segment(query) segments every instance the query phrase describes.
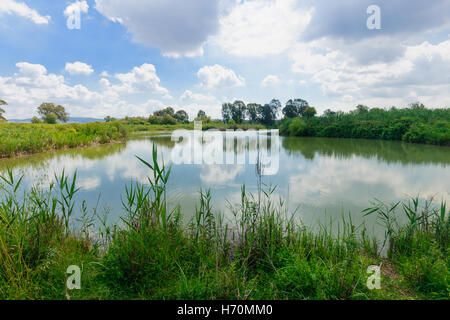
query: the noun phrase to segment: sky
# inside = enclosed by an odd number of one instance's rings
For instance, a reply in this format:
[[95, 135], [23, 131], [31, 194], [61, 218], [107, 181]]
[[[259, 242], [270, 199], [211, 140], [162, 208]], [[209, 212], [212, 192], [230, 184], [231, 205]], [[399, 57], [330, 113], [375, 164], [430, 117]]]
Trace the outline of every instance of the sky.
[[[220, 118], [222, 103], [239, 99], [245, 102], [267, 103], [275, 97], [284, 104], [288, 99], [303, 98], [320, 113], [327, 109], [349, 111], [359, 104], [383, 108], [394, 106], [406, 108], [410, 102], [421, 101], [429, 108], [450, 107], [450, 1], [392, 0], [115, 0], [68, 1], [64, 0], [0, 0], [0, 98], [8, 102], [5, 117], [11, 119], [24, 119], [36, 115], [36, 108], [43, 102], [62, 104], [73, 117], [102, 117], [146, 116], [166, 106], [187, 111], [192, 120], [200, 108], [213, 118]], [[379, 10], [372, 11], [374, 4]]]

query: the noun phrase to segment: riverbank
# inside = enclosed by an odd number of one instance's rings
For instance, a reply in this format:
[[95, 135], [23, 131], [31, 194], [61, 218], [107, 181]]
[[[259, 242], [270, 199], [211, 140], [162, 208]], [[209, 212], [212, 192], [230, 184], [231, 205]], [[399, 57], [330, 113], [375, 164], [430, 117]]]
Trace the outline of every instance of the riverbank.
[[[0, 299], [134, 299], [448, 299], [450, 270], [449, 259], [449, 213], [445, 205], [422, 204], [417, 198], [392, 206], [376, 203], [363, 214], [378, 216], [386, 231], [387, 239], [376, 240], [370, 237], [364, 225], [355, 225], [347, 218], [343, 218], [339, 233], [333, 233], [329, 225], [314, 233], [308, 226], [296, 224], [287, 210], [280, 202], [271, 200], [272, 189], [265, 189], [261, 199], [242, 188], [241, 205], [230, 208], [234, 221], [227, 224], [221, 215], [214, 211], [210, 192], [200, 192], [196, 213], [190, 224], [182, 224], [183, 207], [170, 212], [166, 206], [166, 186], [170, 178], [168, 169], [157, 165], [155, 151], [154, 158], [149, 160], [148, 173], [155, 185], [148, 187], [135, 182], [126, 188], [123, 199], [123, 225], [111, 226], [104, 223], [100, 229], [93, 229], [93, 218], [104, 222], [102, 213], [97, 210], [89, 213], [84, 204], [76, 200], [77, 188], [76, 177], [58, 177], [47, 193], [38, 189], [22, 190], [20, 177], [10, 173], [2, 178], [0, 221]], [[80, 290], [66, 291], [67, 268], [71, 265], [79, 266], [82, 271]], [[380, 289], [370, 290], [367, 286], [367, 267], [381, 264], [381, 278]], [[408, 217], [409, 223], [399, 225], [395, 221], [400, 215]], [[25, 202], [19, 201], [17, 195], [26, 193]], [[73, 227], [77, 215], [77, 228]]]
[[6, 123], [0, 123], [0, 158], [4, 158], [22, 155], [38, 153], [51, 150], [81, 147], [98, 144], [104, 144], [122, 140], [126, 138], [128, 133], [126, 127], [118, 122], [112, 122], [110, 123], [67, 124], [57, 124], [53, 125], [47, 124], [28, 124]]
[[[429, 109], [417, 107], [402, 109], [392, 108], [388, 110], [375, 108], [371, 109], [360, 108], [347, 113], [330, 111], [319, 117], [309, 117], [286, 118], [269, 125], [265, 125], [257, 123], [223, 123], [222, 121], [206, 119], [202, 124], [202, 130], [214, 129], [225, 130], [278, 128], [281, 135], [292, 136], [346, 138], [385, 140], [396, 140], [406, 142], [450, 146], [450, 109]], [[194, 130], [194, 122], [184, 123], [180, 122], [173, 124], [151, 124], [148, 118], [142, 117], [128, 117], [123, 119], [104, 123], [100, 122], [84, 124], [32, 124], [0, 123], [0, 158], [11, 157], [19, 155], [36, 153], [50, 150], [81, 147], [96, 144], [104, 144], [125, 139], [130, 132], [159, 131], [170, 131], [178, 129]]]
[[[156, 125], [141, 121], [140, 118], [130, 118], [132, 119], [107, 122], [98, 122], [83, 124], [30, 124], [8, 123], [0, 123], [0, 158], [6, 158], [43, 152], [53, 150], [83, 147], [122, 141], [128, 137], [131, 132], [137, 132], [172, 131], [178, 129], [194, 130], [194, 123], [188, 123], [185, 124], [181, 123], [174, 125]], [[228, 125], [218, 121], [203, 123], [203, 130], [212, 129], [224, 130], [229, 129], [241, 129], [245, 130], [254, 129], [260, 129], [265, 128], [261, 125], [255, 124], [248, 124]]]

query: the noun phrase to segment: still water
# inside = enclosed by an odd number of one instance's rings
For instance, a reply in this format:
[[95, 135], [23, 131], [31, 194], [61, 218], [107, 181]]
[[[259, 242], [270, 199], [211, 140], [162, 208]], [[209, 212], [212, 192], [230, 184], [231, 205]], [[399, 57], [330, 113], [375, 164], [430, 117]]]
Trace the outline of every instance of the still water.
[[[376, 198], [388, 203], [418, 195], [424, 198], [436, 197], [437, 202], [450, 199], [450, 148], [424, 145], [417, 145], [398, 142], [344, 139], [279, 137], [279, 166], [277, 174], [262, 176], [262, 184], [276, 186], [274, 196], [284, 198], [291, 212], [296, 210], [296, 216], [307, 224], [314, 225], [340, 219], [343, 213], [352, 217], [355, 224], [363, 221], [361, 212]], [[122, 212], [121, 198], [124, 194], [125, 186], [132, 181], [146, 182], [150, 172], [135, 156], [151, 160], [153, 143], [157, 146], [160, 158], [173, 167], [168, 189], [171, 206], [180, 204], [185, 218], [192, 217], [198, 202], [200, 188], [211, 190], [214, 210], [227, 214], [228, 208], [227, 200], [231, 203], [239, 203], [241, 187], [244, 183], [248, 191], [257, 193], [258, 177], [255, 164], [196, 164], [175, 164], [171, 159], [174, 150], [177, 146], [168, 133], [134, 135], [125, 143], [50, 152], [18, 158], [0, 160], [0, 172], [4, 172], [8, 166], [17, 175], [24, 175], [24, 189], [36, 185], [46, 188], [56, 175], [60, 175], [63, 169], [69, 176], [77, 172], [79, 192], [77, 198], [86, 201], [91, 208], [98, 204], [99, 209], [109, 211], [109, 222], [115, 223]], [[255, 146], [245, 145], [244, 149], [235, 147], [233, 153], [254, 152]], [[236, 134], [235, 141], [245, 138]], [[374, 224], [373, 218], [368, 222]]]

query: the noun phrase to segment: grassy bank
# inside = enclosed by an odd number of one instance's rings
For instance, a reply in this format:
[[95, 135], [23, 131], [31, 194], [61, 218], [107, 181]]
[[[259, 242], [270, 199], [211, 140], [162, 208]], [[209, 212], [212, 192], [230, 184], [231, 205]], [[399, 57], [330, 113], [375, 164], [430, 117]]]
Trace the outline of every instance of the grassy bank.
[[[123, 198], [123, 222], [119, 227], [105, 224], [94, 231], [93, 218], [103, 221], [103, 215], [96, 210], [89, 212], [85, 203], [77, 200], [76, 177], [59, 176], [46, 192], [38, 189], [22, 190], [20, 178], [10, 173], [1, 179], [0, 220], [0, 299], [134, 299], [416, 299], [448, 299], [450, 274], [449, 249], [450, 216], [444, 204], [434, 207], [428, 202], [422, 205], [416, 200], [390, 206], [377, 202], [363, 214], [378, 216], [386, 231], [386, 241], [376, 241], [369, 236], [364, 226], [354, 226], [350, 220], [343, 219], [338, 234], [325, 227], [317, 232], [295, 222], [291, 213], [286, 210], [282, 201], [273, 201], [273, 188], [267, 188], [254, 196], [242, 188], [241, 205], [229, 208], [233, 221], [228, 221], [214, 211], [210, 192], [200, 191], [196, 214], [188, 225], [182, 223], [182, 207], [169, 212], [166, 203], [166, 186], [170, 177], [170, 168], [158, 165], [155, 152], [152, 160], [141, 163], [149, 168], [149, 185], [134, 183], [126, 187]], [[66, 291], [67, 268], [70, 264], [82, 268], [81, 290]], [[369, 290], [366, 285], [368, 265], [382, 265], [381, 290]], [[406, 215], [409, 223], [397, 224], [398, 215]], [[76, 213], [79, 217], [77, 227], [73, 226]], [[388, 251], [386, 256], [379, 255], [383, 248]], [[25, 200], [20, 196], [25, 192]]]
[[102, 144], [120, 140], [127, 136], [127, 131], [124, 125], [117, 122], [109, 123], [68, 124], [58, 124], [54, 125], [44, 124], [30, 124], [0, 123], [0, 158], [9, 157], [24, 154], [31, 154], [55, 149], [72, 148], [96, 144]]
[[347, 113], [340, 112], [336, 113], [328, 113], [320, 117], [284, 119], [280, 126], [280, 133], [285, 135], [298, 136], [349, 138], [380, 139], [387, 140], [396, 140], [414, 143], [421, 143], [450, 146], [450, 109], [429, 109], [416, 107], [416, 108], [397, 109], [393, 108], [387, 110], [374, 108], [369, 110], [364, 109], [360, 109]]
[[[124, 125], [128, 127], [132, 131], [170, 131], [178, 129], [194, 130], [194, 122], [184, 123], [179, 122], [174, 124], [151, 124], [147, 118], [141, 117], [128, 117], [130, 118], [121, 119], [120, 122]], [[219, 120], [213, 120], [207, 119], [206, 121], [202, 121], [202, 130], [216, 129], [223, 131], [228, 129], [239, 130], [237, 129], [246, 130], [253, 129], [257, 130], [266, 128], [266, 126], [259, 124], [242, 123], [240, 124], [232, 123], [234, 124], [229, 124]]]
[[[32, 124], [0, 123], [0, 158], [4, 158], [27, 154], [37, 153], [50, 150], [81, 147], [97, 144], [103, 144], [123, 140], [130, 132], [167, 131], [172, 131], [178, 129], [183, 129], [194, 130], [194, 123], [178, 123], [174, 125], [150, 124], [146, 118], [129, 118], [105, 123], [99, 122], [83, 124]], [[253, 129], [261, 129], [265, 127], [257, 124], [243, 124], [229, 125], [219, 121], [209, 121], [202, 124], [203, 130], [214, 129], [222, 130], [231, 129], [240, 129], [244, 130]]]

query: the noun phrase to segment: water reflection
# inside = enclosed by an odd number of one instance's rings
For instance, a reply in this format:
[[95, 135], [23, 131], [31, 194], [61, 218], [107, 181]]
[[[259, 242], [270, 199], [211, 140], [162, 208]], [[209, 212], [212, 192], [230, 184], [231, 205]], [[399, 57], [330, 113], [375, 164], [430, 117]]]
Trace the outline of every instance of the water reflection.
[[[290, 209], [298, 208], [298, 216], [306, 223], [328, 222], [330, 218], [339, 219], [342, 213], [352, 212], [355, 223], [363, 221], [360, 212], [375, 198], [388, 202], [403, 199], [408, 195], [435, 196], [439, 199], [450, 199], [450, 148], [407, 144], [399, 142], [316, 138], [281, 138], [279, 169], [276, 175], [262, 177], [263, 183], [277, 186], [276, 195], [287, 199]], [[243, 183], [250, 192], [257, 192], [257, 180], [255, 164], [208, 164], [174, 164], [171, 157], [174, 148], [192, 148], [186, 143], [172, 141], [168, 133], [136, 136], [125, 143], [51, 152], [19, 158], [0, 160], [0, 172], [4, 172], [8, 166], [17, 174], [24, 175], [25, 186], [36, 185], [47, 186], [54, 176], [63, 170], [71, 176], [77, 170], [80, 189], [79, 199], [86, 199], [91, 206], [95, 205], [100, 194], [100, 205], [110, 207], [113, 222], [121, 213], [121, 198], [125, 185], [134, 180], [146, 183], [150, 171], [136, 159], [136, 155], [145, 159], [151, 159], [153, 142], [158, 146], [160, 161], [172, 166], [172, 174], [169, 186], [170, 205], [181, 204], [184, 214], [189, 218], [196, 208], [199, 188], [212, 188], [214, 209], [226, 212], [228, 199], [231, 203], [239, 203], [240, 189]], [[236, 133], [233, 139], [234, 145], [233, 149], [224, 148], [225, 157], [228, 153], [235, 157], [246, 155], [247, 161], [250, 155], [258, 152], [258, 144], [250, 139], [250, 143], [242, 144], [242, 133]], [[199, 140], [204, 147], [211, 142]]]

